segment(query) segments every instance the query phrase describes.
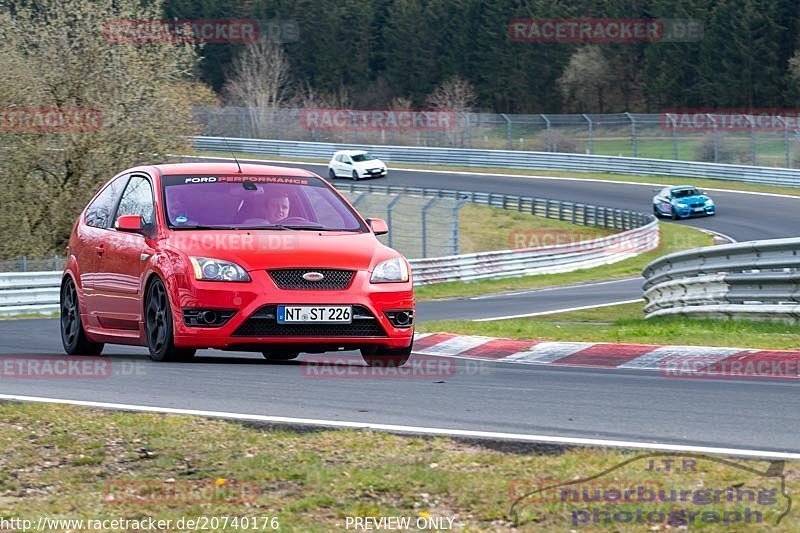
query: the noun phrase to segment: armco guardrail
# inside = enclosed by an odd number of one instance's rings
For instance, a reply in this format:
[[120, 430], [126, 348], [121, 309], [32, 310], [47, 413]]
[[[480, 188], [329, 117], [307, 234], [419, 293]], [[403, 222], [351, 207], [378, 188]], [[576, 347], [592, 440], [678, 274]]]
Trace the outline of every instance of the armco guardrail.
[[46, 313], [58, 310], [59, 305], [59, 289], [61, 278], [61, 271], [52, 271], [48, 272], [26, 272], [4, 273], [0, 274], [0, 315], [13, 315], [31, 313]]
[[[623, 231], [606, 237], [552, 246], [448, 256], [435, 258], [410, 260], [416, 285], [452, 281], [462, 281], [570, 271], [614, 263], [656, 248], [659, 243], [658, 221], [651, 215], [632, 211], [548, 199], [440, 189], [353, 183], [336, 183], [338, 188], [355, 192], [446, 198], [503, 208], [582, 225]], [[61, 271], [47, 272], [0, 273], [0, 314], [11, 315], [16, 314], [50, 312], [58, 309]]]
[[228, 152], [232, 150], [239, 154], [254, 154], [302, 159], [309, 158], [328, 159], [335, 151], [343, 149], [365, 149], [389, 163], [420, 163], [438, 165], [489, 167], [519, 169], [550, 170], [615, 173], [651, 176], [667, 176], [701, 178], [793, 187], [800, 187], [800, 170], [793, 169], [641, 158], [540, 152], [396, 146], [343, 144], [214, 137], [193, 137], [195, 149], [201, 151]]
[[800, 238], [790, 238], [737, 243], [679, 252], [662, 257], [647, 266], [644, 272], [645, 312], [648, 317], [679, 315], [718, 318], [740, 318], [766, 320], [800, 321]]

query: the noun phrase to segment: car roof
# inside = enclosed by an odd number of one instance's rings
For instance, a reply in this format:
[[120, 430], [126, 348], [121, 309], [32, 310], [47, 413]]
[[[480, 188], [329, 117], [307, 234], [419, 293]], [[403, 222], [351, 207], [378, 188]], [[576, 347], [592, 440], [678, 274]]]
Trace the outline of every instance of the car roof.
[[[162, 164], [153, 166], [163, 175], [170, 175], [239, 174], [239, 167], [233, 162], [217, 162], [211, 163], [203, 162], [201, 163], [190, 163]], [[316, 177], [315, 174], [307, 170], [299, 168], [281, 167], [263, 164], [241, 163], [241, 173], [247, 175], [264, 175], [298, 177]]]
[[672, 191], [682, 190], [689, 189], [697, 189], [697, 187], [690, 185], [683, 185], [681, 186], [673, 186], [669, 188]]

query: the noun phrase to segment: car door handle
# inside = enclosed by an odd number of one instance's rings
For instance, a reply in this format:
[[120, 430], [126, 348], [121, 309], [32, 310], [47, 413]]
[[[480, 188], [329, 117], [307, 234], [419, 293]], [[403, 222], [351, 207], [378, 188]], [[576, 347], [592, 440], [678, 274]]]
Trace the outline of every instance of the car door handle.
[[103, 245], [94, 246], [97, 253], [102, 255], [105, 251], [105, 246]]

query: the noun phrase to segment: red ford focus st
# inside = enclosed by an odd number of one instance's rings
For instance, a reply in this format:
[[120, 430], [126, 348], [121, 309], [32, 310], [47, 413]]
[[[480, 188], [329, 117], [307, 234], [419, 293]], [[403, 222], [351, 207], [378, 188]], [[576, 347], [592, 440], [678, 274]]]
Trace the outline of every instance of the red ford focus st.
[[413, 337], [414, 299], [409, 264], [398, 252], [381, 244], [375, 236], [389, 231], [383, 219], [363, 219], [336, 190], [321, 178], [305, 170], [266, 166], [221, 164], [176, 164], [132, 168], [113, 178], [91, 201], [74, 226], [67, 252], [67, 262], [61, 286], [61, 328], [63, 345], [68, 354], [100, 354], [105, 343], [147, 346], [153, 360], [187, 360], [200, 348], [262, 352], [267, 359], [288, 360], [303, 352], [317, 353], [345, 349], [360, 349], [367, 364], [404, 364], [410, 355]]

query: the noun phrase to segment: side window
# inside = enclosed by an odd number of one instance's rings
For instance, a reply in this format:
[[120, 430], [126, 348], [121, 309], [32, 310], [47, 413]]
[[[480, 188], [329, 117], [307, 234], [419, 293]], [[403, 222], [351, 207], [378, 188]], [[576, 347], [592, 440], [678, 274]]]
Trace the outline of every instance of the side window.
[[154, 216], [154, 206], [153, 201], [152, 188], [148, 180], [139, 176], [133, 176], [130, 180], [120, 201], [114, 221], [124, 215], [141, 215], [145, 225], [152, 224]]
[[93, 227], [100, 228], [108, 228], [110, 224], [117, 202], [128, 179], [127, 175], [119, 177], [115, 180], [104, 189], [89, 206], [86, 211], [86, 224]]

